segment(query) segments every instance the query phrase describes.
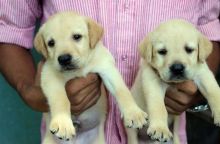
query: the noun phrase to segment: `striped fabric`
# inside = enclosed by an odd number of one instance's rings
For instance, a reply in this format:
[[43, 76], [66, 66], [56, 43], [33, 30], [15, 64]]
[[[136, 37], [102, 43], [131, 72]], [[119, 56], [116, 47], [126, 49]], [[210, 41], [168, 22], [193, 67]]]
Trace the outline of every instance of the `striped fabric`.
[[[103, 40], [105, 45], [115, 57], [116, 63], [128, 87], [131, 87], [135, 77], [138, 67], [139, 56], [137, 50], [138, 43], [142, 40], [144, 36], [154, 28], [161, 22], [174, 18], [181, 18], [189, 21], [198, 27], [210, 40], [219, 41], [220, 39], [220, 25], [217, 18], [219, 14], [220, 4], [219, 0], [43, 0], [41, 6], [37, 0], [0, 0], [0, 42], [12, 43], [20, 45], [26, 48], [31, 48], [33, 45], [33, 35], [35, 27], [36, 18], [41, 18], [42, 22], [43, 22], [51, 15], [57, 12], [67, 10], [72, 10], [92, 18], [98, 22], [104, 27], [105, 33]], [[126, 135], [120, 119], [120, 113], [113, 97], [109, 97], [109, 113], [107, 118], [105, 130], [106, 134], [106, 144], [126, 144]], [[182, 143], [186, 143], [185, 132], [185, 126], [184, 115], [181, 125], [180, 134]]]

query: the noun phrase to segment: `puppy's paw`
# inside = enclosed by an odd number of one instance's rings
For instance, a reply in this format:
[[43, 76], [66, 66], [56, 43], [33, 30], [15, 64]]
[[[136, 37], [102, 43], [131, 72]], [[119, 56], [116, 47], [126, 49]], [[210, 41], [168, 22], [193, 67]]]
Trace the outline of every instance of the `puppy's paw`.
[[51, 119], [50, 128], [51, 133], [56, 135], [59, 139], [70, 140], [74, 135], [75, 137], [75, 127], [73, 125], [72, 121], [70, 117], [65, 115], [58, 115]]
[[213, 111], [214, 123], [216, 126], [220, 126], [220, 111], [215, 111], [217, 110]]
[[147, 125], [148, 119], [148, 115], [138, 107], [137, 106], [135, 107], [131, 107], [130, 105], [130, 108], [126, 108], [122, 113], [122, 118], [123, 116], [125, 126], [131, 128], [136, 128], [140, 129], [144, 126]]
[[172, 137], [172, 133], [170, 132], [168, 127], [167, 126], [153, 125], [155, 126], [149, 125], [147, 132], [147, 133], [151, 138], [151, 139], [155, 140], [159, 140], [161, 142], [165, 142], [170, 141]]

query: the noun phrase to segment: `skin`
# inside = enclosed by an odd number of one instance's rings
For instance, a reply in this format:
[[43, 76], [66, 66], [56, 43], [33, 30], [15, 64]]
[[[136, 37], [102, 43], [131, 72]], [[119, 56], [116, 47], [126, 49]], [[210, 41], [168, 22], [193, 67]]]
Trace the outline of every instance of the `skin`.
[[[39, 85], [40, 73], [43, 62], [39, 63], [37, 71], [35, 68], [31, 52], [17, 45], [0, 43], [0, 70], [1, 72], [12, 87], [16, 89], [26, 104], [34, 110], [42, 112], [48, 112], [48, 105]], [[79, 78], [71, 80], [66, 84], [66, 88], [69, 99], [71, 103], [71, 110], [73, 114], [77, 115], [81, 113], [96, 103], [99, 97], [99, 95], [104, 88], [101, 89], [101, 79], [95, 74], [90, 74], [85, 78]], [[197, 88], [193, 82], [184, 82], [186, 83], [177, 84], [169, 88], [166, 93], [165, 102], [168, 112], [172, 114], [180, 114], [193, 105], [204, 99], [199, 93]], [[213, 50], [212, 54], [208, 58], [207, 62], [212, 71], [216, 74], [219, 63], [219, 56], [220, 52], [219, 49], [219, 45], [217, 42], [213, 42]]]

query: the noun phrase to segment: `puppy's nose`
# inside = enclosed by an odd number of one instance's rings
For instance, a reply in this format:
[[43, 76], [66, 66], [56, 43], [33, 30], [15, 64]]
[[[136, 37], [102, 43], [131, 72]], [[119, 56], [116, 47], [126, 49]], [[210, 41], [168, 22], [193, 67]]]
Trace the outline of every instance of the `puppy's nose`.
[[180, 75], [184, 74], [184, 72], [185, 66], [183, 64], [177, 63], [170, 66], [170, 71], [175, 75]]
[[71, 64], [72, 56], [69, 54], [65, 54], [63, 55], [62, 55], [58, 57], [58, 61], [61, 66], [65, 66]]

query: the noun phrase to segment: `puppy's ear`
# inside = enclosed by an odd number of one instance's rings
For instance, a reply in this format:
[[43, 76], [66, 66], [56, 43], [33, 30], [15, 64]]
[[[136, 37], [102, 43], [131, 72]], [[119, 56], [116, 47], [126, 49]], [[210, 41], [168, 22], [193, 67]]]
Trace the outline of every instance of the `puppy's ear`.
[[141, 44], [140, 42], [138, 49], [139, 47], [139, 52], [141, 56], [142, 57], [148, 61], [146, 62], [151, 62], [153, 53], [153, 49], [151, 41], [150, 42], [149, 37], [145, 37], [147, 38], [143, 38], [145, 39], [141, 41]]
[[212, 44], [205, 36], [201, 35], [199, 40], [198, 53], [198, 58], [199, 62], [204, 62], [209, 55], [212, 51]]
[[93, 20], [89, 18], [87, 18], [87, 21], [89, 34], [90, 48], [94, 48], [96, 45], [98, 41], [100, 41], [103, 35], [103, 28]]
[[34, 39], [34, 46], [39, 53], [41, 53], [46, 59], [48, 56], [48, 51], [47, 51], [45, 43], [41, 32], [40, 30], [36, 35]]

